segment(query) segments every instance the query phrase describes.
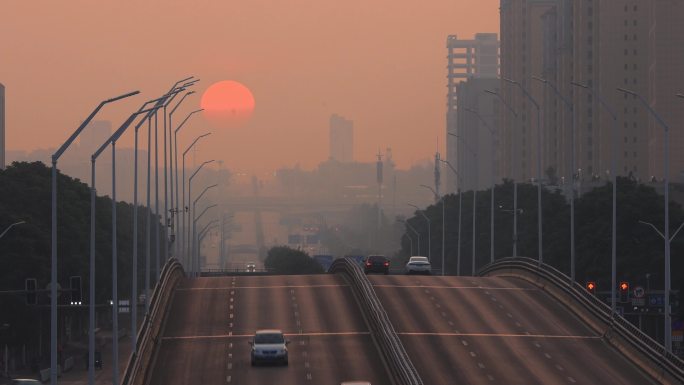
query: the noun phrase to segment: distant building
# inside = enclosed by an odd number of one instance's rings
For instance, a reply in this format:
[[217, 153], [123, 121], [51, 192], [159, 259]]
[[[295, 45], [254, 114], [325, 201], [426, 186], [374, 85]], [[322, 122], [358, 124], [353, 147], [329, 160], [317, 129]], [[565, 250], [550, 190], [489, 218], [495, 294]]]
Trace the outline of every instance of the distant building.
[[[674, 129], [684, 118], [684, 101], [674, 96], [684, 90], [684, 78], [680, 75], [684, 62], [684, 25], [680, 20], [684, 10], [684, 2], [673, 0], [501, 0], [501, 75], [520, 82], [540, 104], [542, 111], [542, 166], [545, 179], [551, 179], [546, 170], [552, 169], [561, 183], [566, 183], [575, 174], [580, 181], [603, 180], [609, 176], [612, 158], [616, 154], [617, 174], [646, 180], [663, 178], [664, 131], [637, 99], [617, 91], [618, 87], [638, 92], [670, 127], [670, 170], [672, 178], [678, 177], [684, 169], [684, 132]], [[514, 139], [504, 143], [505, 163], [509, 163], [513, 152], [518, 154], [514, 170], [504, 170], [504, 175], [521, 180], [536, 177], [537, 141], [536, 111], [516, 88], [501, 82], [501, 93], [519, 114], [519, 119], [501, 111], [507, 138]], [[613, 148], [613, 119], [597, 98], [572, 85], [571, 80], [594, 88], [617, 115], [618, 131], [617, 148]], [[542, 82], [531, 80], [532, 75], [542, 77], [555, 86], [574, 106], [575, 131], [573, 135], [569, 110], [548, 87], [544, 89]], [[574, 136], [574, 170], [572, 165]]]
[[110, 121], [95, 120], [90, 122], [79, 136], [80, 140], [79, 145], [81, 151], [91, 154], [99, 148], [112, 134], [112, 125]]
[[5, 169], [5, 153], [6, 149], [5, 136], [5, 119], [6, 121], [5, 112], [5, 87], [0, 82], [0, 169]]
[[353, 121], [346, 119], [343, 117], [333, 113], [330, 118], [329, 132], [330, 148], [330, 159], [342, 162], [353, 162]]
[[[477, 33], [473, 39], [458, 39], [456, 35], [448, 35], [446, 45], [448, 54], [446, 133], [447, 159], [452, 166], [458, 170], [462, 177], [464, 186], [458, 186], [458, 179], [450, 169], [447, 173], [445, 191], [452, 192], [459, 188], [471, 188], [475, 186], [482, 188], [490, 185], [491, 158], [489, 154], [494, 150], [491, 145], [492, 139], [489, 132], [474, 114], [465, 112], [463, 107], [472, 108], [478, 111], [480, 115], [489, 119], [495, 115], [493, 109], [498, 104], [491, 100], [492, 96], [484, 93], [484, 88], [495, 89], [499, 86], [496, 81], [499, 73], [499, 42], [496, 33]], [[473, 168], [475, 160], [463, 146], [463, 142], [471, 144], [479, 155], [480, 161], [477, 168]], [[491, 120], [487, 122], [492, 127], [499, 123]], [[448, 134], [461, 135], [462, 141]]]

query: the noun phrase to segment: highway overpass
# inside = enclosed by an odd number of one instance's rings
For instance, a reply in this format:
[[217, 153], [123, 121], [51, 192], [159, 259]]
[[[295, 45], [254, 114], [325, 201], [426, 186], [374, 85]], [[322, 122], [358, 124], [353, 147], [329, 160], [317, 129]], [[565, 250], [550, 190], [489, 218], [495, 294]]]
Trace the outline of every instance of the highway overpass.
[[[538, 277], [527, 279], [520, 273], [478, 277], [460, 277], [379, 275], [366, 277], [351, 261], [337, 262], [332, 266], [339, 274], [299, 276], [231, 276], [190, 279], [178, 276], [177, 283], [167, 290], [168, 300], [156, 317], [159, 324], [157, 335], [143, 337], [143, 352], [138, 359], [131, 359], [124, 384], [338, 384], [343, 381], [366, 380], [374, 384], [634, 384], [679, 383], [684, 367], [682, 361], [658, 355], [658, 350], [637, 341], [627, 341], [613, 320], [603, 325], [599, 316], [588, 314], [580, 300], [563, 298], [560, 291]], [[260, 328], [281, 328], [291, 340], [289, 366], [250, 366], [248, 338]], [[154, 293], [164, 299], [162, 288]]]

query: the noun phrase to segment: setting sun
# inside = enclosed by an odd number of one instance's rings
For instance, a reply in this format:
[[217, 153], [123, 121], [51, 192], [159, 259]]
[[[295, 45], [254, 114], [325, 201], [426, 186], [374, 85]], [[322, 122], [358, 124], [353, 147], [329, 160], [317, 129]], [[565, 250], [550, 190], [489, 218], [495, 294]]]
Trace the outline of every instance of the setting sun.
[[255, 101], [252, 93], [246, 86], [236, 81], [226, 80], [212, 84], [203, 94], [201, 100], [201, 106], [204, 110], [205, 117], [213, 124], [219, 127], [229, 128], [238, 127], [242, 125], [248, 121], [252, 114], [255, 106]]

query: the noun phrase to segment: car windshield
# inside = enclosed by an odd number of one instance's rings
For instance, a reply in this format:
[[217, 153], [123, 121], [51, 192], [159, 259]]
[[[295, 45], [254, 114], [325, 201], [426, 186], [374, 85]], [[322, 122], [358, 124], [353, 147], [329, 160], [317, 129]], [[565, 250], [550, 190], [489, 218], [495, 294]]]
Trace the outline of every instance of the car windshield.
[[428, 259], [425, 257], [411, 257], [409, 261], [409, 263], [429, 263]]
[[374, 262], [383, 262], [387, 259], [383, 256], [370, 256], [368, 257], [369, 261]]
[[255, 344], [275, 344], [284, 343], [284, 336], [279, 333], [260, 333], [255, 336], [254, 341]]

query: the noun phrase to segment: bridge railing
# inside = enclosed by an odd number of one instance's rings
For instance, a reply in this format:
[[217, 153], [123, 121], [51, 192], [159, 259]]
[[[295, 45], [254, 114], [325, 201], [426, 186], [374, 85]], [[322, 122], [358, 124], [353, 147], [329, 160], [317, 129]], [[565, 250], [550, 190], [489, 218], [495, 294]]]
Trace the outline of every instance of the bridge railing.
[[[579, 283], [573, 282], [571, 278], [553, 267], [533, 259], [517, 257], [518, 258], [504, 258], [486, 266], [477, 273], [482, 276], [493, 275], [520, 270], [525, 271], [544, 279], [563, 291], [567, 295], [576, 300], [580, 305], [603, 323], [607, 328], [604, 336], [613, 344], [619, 344], [615, 341], [611, 341], [610, 332], [615, 333], [639, 352], [648, 360], [648, 369], [658, 368], [658, 370], [646, 370], [658, 377], [666, 379], [674, 379], [680, 383], [684, 383], [684, 361], [672, 353], [667, 351], [664, 346], [652, 338], [621, 316], [613, 313], [611, 307], [589, 292]], [[636, 362], [643, 368], [642, 362]]]
[[156, 284], [150, 298], [149, 311], [144, 318], [138, 333], [135, 350], [131, 352], [121, 383], [123, 385], [143, 385], [150, 371], [161, 333], [164, 319], [170, 303], [175, 288], [185, 274], [182, 266], [176, 258], [170, 260], [163, 266], [159, 280]]
[[383, 360], [394, 379], [394, 383], [398, 385], [423, 385], [422, 380], [404, 348], [370, 282], [358, 264], [352, 258], [341, 258], [334, 261], [328, 272], [342, 274], [348, 278], [353, 292], [358, 301], [362, 312], [369, 325], [371, 333], [379, 348]]

